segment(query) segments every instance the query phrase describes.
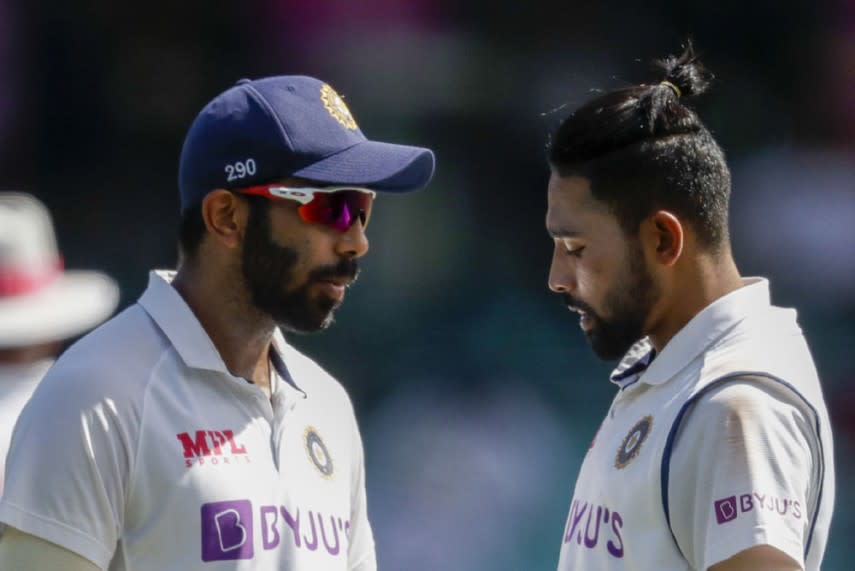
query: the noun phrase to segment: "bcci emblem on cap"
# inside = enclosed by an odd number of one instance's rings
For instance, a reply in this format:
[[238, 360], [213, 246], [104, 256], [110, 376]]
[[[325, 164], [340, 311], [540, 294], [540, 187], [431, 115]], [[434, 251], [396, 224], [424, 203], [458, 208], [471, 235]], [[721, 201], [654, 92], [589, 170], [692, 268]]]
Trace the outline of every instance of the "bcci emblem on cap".
[[358, 128], [356, 123], [349, 109], [342, 98], [332, 87], [327, 84], [322, 84], [320, 92], [320, 96], [325, 108], [336, 121], [349, 130], [354, 130]]
[[617, 452], [615, 459], [615, 467], [619, 469], [625, 468], [631, 460], [639, 454], [642, 445], [650, 433], [652, 427], [653, 417], [648, 415], [637, 422], [630, 430], [622, 442]]
[[324, 478], [331, 479], [334, 471], [333, 461], [325, 444], [315, 428], [309, 425], [304, 432], [304, 442], [307, 453], [311, 461]]

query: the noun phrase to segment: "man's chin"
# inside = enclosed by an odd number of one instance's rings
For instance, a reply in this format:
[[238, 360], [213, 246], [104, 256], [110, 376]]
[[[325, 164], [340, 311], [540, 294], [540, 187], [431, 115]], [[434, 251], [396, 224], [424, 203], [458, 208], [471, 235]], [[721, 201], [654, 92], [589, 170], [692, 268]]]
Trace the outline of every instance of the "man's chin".
[[329, 327], [334, 321], [334, 313], [341, 304], [336, 300], [328, 296], [308, 296], [302, 291], [303, 295], [294, 294], [277, 300], [277, 303], [269, 305], [266, 312], [271, 318], [282, 330], [293, 333], [310, 334], [322, 331]]
[[605, 361], [616, 361], [622, 358], [633, 344], [619, 343], [613, 340], [607, 340], [598, 336], [595, 331], [586, 332], [586, 336], [592, 350], [599, 359]]
[[279, 322], [278, 325], [284, 332], [289, 333], [303, 335], [311, 335], [320, 333], [329, 327], [330, 322], [315, 326], [310, 326], [303, 324], [296, 325], [288, 322]]
[[318, 333], [325, 330], [334, 323], [334, 310], [330, 310], [320, 315], [304, 315], [297, 318], [290, 316], [286, 318], [276, 319], [278, 326], [285, 331], [292, 333], [305, 334], [311, 334]]

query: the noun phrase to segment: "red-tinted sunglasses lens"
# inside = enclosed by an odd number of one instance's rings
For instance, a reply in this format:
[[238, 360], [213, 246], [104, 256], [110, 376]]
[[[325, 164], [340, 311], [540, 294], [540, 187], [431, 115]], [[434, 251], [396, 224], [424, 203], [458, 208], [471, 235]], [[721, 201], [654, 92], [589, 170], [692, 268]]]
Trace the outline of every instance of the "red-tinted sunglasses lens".
[[299, 207], [298, 211], [302, 219], [307, 222], [325, 225], [342, 232], [347, 231], [358, 218], [364, 227], [367, 225], [370, 213], [372, 198], [369, 194], [354, 190], [343, 190], [331, 193], [316, 193], [310, 202]]

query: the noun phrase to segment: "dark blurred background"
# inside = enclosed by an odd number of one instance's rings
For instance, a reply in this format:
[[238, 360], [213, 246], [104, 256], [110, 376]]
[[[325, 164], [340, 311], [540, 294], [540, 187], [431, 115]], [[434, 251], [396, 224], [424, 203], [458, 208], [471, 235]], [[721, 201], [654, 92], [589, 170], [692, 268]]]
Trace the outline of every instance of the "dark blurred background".
[[67, 268], [101, 268], [121, 281], [123, 307], [133, 302], [146, 285], [148, 268], [173, 267], [176, 261], [177, 161], [184, 133], [198, 110], [212, 97], [243, 77], [299, 73], [324, 78], [342, 94], [368, 137], [432, 147], [439, 159], [435, 181], [426, 193], [380, 198], [369, 234], [373, 248], [334, 328], [320, 335], [292, 339], [346, 384], [357, 407], [366, 447], [369, 505], [383, 570], [554, 570], [576, 471], [614, 391], [606, 377], [611, 367], [593, 358], [574, 319], [545, 287], [552, 245], [543, 227], [548, 169], [543, 156], [547, 134], [565, 114], [597, 91], [657, 79], [648, 62], [678, 51], [689, 35], [718, 79], [712, 91], [694, 105], [728, 154], [734, 177], [732, 214], [735, 255], [744, 275], [768, 275], [777, 304], [797, 306], [822, 376], [835, 421], [839, 498], [824, 570], [850, 570], [855, 556], [855, 460], [855, 365], [849, 361], [855, 345], [855, 8], [853, 0], [587, 2], [404, 0], [281, 0], [146, 2], [0, 0], [0, 189], [31, 191], [52, 209]]

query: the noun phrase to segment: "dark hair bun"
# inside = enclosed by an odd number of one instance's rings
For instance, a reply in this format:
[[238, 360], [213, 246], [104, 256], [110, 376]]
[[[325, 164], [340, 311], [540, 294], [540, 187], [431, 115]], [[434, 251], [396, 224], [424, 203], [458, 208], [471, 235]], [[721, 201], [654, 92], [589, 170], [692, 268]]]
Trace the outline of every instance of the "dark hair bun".
[[687, 42], [680, 57], [671, 56], [654, 62], [663, 77], [655, 82], [623, 87], [603, 94], [585, 103], [561, 123], [550, 146], [550, 161], [554, 165], [582, 164], [624, 149], [647, 143], [653, 146], [658, 140], [682, 136], [693, 136], [705, 132], [705, 128], [686, 100], [705, 92], [710, 86], [712, 76], [698, 60], [691, 42]]
[[664, 72], [664, 76], [661, 81], [670, 83], [678, 88], [680, 97], [690, 97], [699, 95], [707, 91], [713, 78], [713, 74], [702, 65], [694, 51], [691, 41], [687, 41], [683, 52], [679, 57], [671, 56], [654, 62], [655, 66]]

